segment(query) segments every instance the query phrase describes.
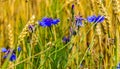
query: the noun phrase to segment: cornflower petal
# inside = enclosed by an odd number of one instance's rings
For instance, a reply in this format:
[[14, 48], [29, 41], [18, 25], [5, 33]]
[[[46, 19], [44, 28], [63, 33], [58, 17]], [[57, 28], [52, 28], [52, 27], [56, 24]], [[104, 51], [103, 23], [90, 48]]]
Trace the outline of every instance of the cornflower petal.
[[82, 21], [83, 20], [85, 19], [83, 18], [78, 16], [77, 18], [76, 16], [76, 26], [83, 26]]
[[4, 59], [7, 58], [8, 54], [7, 54], [3, 56]]
[[83, 26], [82, 23], [83, 22], [78, 20], [76, 23], [76, 26]]
[[39, 25], [43, 27], [46, 27], [47, 25], [46, 26], [45, 22], [39, 22]]
[[100, 15], [96, 18], [95, 23], [100, 23], [104, 21], [105, 17], [104, 16], [100, 16]]
[[57, 23], [61, 21], [58, 19], [54, 19], [52, 23], [53, 24], [59, 24]]
[[2, 52], [5, 52], [3, 53], [7, 52], [7, 49], [6, 48], [2, 48]]
[[96, 20], [96, 16], [94, 14], [93, 16], [89, 16], [87, 17], [87, 21], [90, 22], [90, 23], [95, 21]]
[[53, 19], [51, 18], [45, 18], [47, 19], [43, 20], [46, 26], [47, 25], [49, 27], [52, 25]]
[[45, 17], [43, 19], [42, 17], [42, 22], [44, 22], [49, 18]]
[[57, 24], [59, 24], [57, 23], [61, 21], [58, 19], [54, 19], [45, 17], [41, 20], [43, 21], [39, 21], [39, 25], [43, 27], [47, 27], [45, 26], [49, 27], [53, 25], [54, 23], [54, 25]]
[[18, 52], [22, 51], [21, 50], [21, 47], [20, 46], [17, 48]]
[[10, 58], [10, 61], [12, 61], [16, 60], [16, 56], [13, 52]]
[[[3, 58], [6, 59], [10, 53], [11, 51], [12, 53], [12, 55], [10, 55], [10, 59], [8, 60], [12, 61], [16, 60], [16, 58], [15, 51], [11, 49], [2, 48], [2, 52], [5, 52], [5, 56], [4, 54]], [[20, 51], [20, 48], [19, 49]]]
[[89, 16], [87, 17], [87, 21], [91, 23], [92, 22], [96, 23], [100, 23], [104, 21], [105, 17], [100, 15], [97, 16], [97, 18], [94, 14], [93, 16]]

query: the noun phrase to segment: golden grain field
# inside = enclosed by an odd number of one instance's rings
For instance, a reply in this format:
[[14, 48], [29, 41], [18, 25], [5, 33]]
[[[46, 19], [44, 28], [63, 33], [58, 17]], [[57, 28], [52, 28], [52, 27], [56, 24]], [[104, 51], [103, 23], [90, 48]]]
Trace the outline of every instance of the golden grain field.
[[[117, 65], [120, 63], [120, 0], [0, 0], [0, 65], [0, 69], [120, 69], [120, 66]], [[77, 16], [81, 16], [84, 18], [88, 18], [86, 17], [91, 16], [94, 15], [101, 15], [105, 17], [105, 20], [101, 23], [90, 23], [86, 21], [87, 20], [82, 21], [83, 26], [76, 28], [75, 23], [75, 17]], [[45, 28], [38, 25], [39, 21], [41, 21], [43, 17], [59, 18], [61, 20], [58, 24], [51, 27], [45, 27]], [[7, 48], [8, 50], [11, 49], [15, 51], [16, 59], [15, 61], [11, 62], [9, 59], [11, 55], [8, 55], [8, 59], [4, 59], [3, 56], [7, 53], [3, 53], [1, 50], [3, 48]], [[67, 43], [62, 42], [62, 39], [65, 35], [67, 38], [71, 34], [70, 29], [72, 27], [76, 33], [75, 35], [71, 36], [70, 41]], [[34, 32], [29, 31], [29, 26], [32, 25], [36, 28], [32, 31]], [[19, 46], [21, 47], [21, 51], [19, 53], [17, 50], [18, 45]], [[72, 10], [72, 5], [74, 5], [74, 7]]]

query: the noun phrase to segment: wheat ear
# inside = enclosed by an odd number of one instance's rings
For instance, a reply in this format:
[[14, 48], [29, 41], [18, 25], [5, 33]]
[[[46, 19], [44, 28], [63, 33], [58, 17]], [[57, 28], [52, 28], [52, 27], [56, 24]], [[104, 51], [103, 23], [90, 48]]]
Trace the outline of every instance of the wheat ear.
[[113, 11], [117, 18], [118, 18], [120, 24], [120, 4], [118, 0], [112, 0]]
[[29, 25], [35, 24], [34, 23], [35, 16], [33, 15], [26, 25], [25, 26], [20, 34], [18, 38], [19, 40], [18, 39], [18, 44], [22, 43], [20, 42], [23, 41], [27, 34], [29, 34], [29, 27], [28, 29]]
[[13, 28], [12, 29], [11, 24], [8, 24], [8, 36], [9, 42], [9, 46], [11, 49], [14, 48], [14, 39]]

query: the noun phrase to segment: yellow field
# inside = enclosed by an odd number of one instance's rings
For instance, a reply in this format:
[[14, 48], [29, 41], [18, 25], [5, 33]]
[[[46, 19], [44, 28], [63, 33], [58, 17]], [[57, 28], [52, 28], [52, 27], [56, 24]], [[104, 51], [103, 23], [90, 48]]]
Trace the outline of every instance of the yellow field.
[[[12, 62], [9, 61], [4, 59], [3, 58], [4, 53], [0, 52], [0, 68], [7, 69], [116, 69], [118, 64], [119, 62], [120, 64], [120, 0], [0, 0], [0, 49], [4, 48], [3, 47], [7, 48], [8, 47], [12, 49], [16, 49], [19, 45], [21, 46], [22, 50], [20, 53], [16, 52], [17, 57], [16, 61]], [[71, 24], [76, 22], [71, 20], [76, 16], [81, 16], [85, 18], [92, 15], [101, 15], [105, 16], [105, 18], [104, 22], [95, 24], [84, 21], [82, 22], [84, 26], [80, 27], [77, 31], [76, 29], [74, 30], [78, 33], [76, 35], [71, 37], [70, 42], [66, 44], [62, 43], [62, 38], [63, 36], [67, 36], [70, 34], [69, 29], [71, 27], [76, 27]], [[28, 30], [28, 25], [32, 24], [35, 25], [44, 17], [60, 18], [60, 23], [57, 25], [50, 28], [37, 27], [35, 32], [31, 34]], [[72, 17], [71, 8], [72, 5], [74, 5], [74, 17]]]

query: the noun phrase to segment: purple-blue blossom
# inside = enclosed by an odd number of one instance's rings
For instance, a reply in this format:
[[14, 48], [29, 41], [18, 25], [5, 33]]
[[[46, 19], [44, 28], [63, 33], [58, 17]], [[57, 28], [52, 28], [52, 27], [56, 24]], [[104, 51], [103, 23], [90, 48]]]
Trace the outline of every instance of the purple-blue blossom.
[[58, 19], [53, 19], [52, 25], [53, 23], [54, 25], [58, 23], [59, 22], [61, 21]]
[[39, 21], [39, 25], [43, 27], [50, 27], [50, 26], [58, 24], [59, 21], [60, 23], [60, 20], [58, 19], [54, 19], [46, 17], [45, 17], [41, 20], [43, 21]]
[[7, 49], [6, 48], [2, 48], [2, 52], [7, 52]]
[[83, 26], [82, 21], [83, 20], [85, 19], [80, 16], [76, 16], [76, 26]]
[[19, 53], [21, 51], [21, 47], [19, 45], [17, 49], [18, 51]]
[[100, 15], [97, 16], [93, 15], [94, 16], [89, 16], [87, 17], [87, 21], [91, 23], [91, 22], [96, 23], [100, 23], [104, 21], [105, 17]]
[[16, 60], [16, 56], [13, 52], [10, 58], [10, 61], [12, 61]]
[[[16, 55], [14, 50], [10, 49], [3, 48], [1, 49], [3, 53], [4, 53], [6, 54], [2, 57], [5, 59], [7, 58], [11, 51], [11, 55], [9, 60], [11, 61], [15, 61], [16, 59]], [[21, 49], [19, 46], [17, 50], [20, 51]]]

